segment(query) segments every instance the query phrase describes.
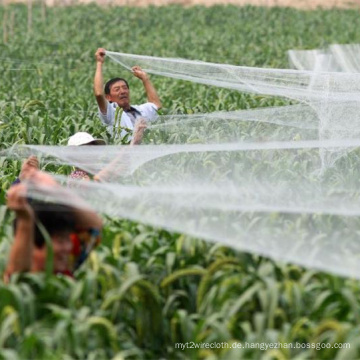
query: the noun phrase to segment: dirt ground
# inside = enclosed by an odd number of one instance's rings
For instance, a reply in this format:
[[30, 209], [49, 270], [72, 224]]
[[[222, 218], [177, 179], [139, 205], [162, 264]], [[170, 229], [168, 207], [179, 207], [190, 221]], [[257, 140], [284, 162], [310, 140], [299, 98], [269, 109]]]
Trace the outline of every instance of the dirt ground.
[[[162, 6], [172, 4], [178, 4], [186, 6], [201, 5], [209, 6], [217, 4], [233, 4], [239, 6], [247, 5], [249, 4], [259, 6], [284, 6], [305, 9], [313, 9], [318, 7], [327, 8], [331, 8], [335, 7], [342, 8], [346, 8], [351, 7], [360, 8], [360, 0], [44, 0], [48, 6], [60, 6], [78, 4], [85, 4], [93, 2], [96, 2], [101, 5], [106, 6], [116, 6], [114, 5], [123, 6], [125, 5], [130, 6], [146, 6], [151, 5]], [[35, 1], [33, 0], [2, 0], [3, 3], [18, 2], [22, 2]]]

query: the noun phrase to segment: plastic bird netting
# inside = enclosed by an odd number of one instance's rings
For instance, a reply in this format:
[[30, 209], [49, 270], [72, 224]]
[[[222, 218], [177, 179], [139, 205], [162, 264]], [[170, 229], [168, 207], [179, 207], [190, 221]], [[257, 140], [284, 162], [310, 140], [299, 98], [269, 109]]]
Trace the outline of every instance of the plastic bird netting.
[[[334, 72], [330, 69], [292, 70], [263, 69], [107, 52], [109, 57], [129, 69], [137, 64], [149, 73], [252, 93], [285, 97], [296, 101], [296, 105], [204, 114], [160, 116], [157, 121], [149, 123], [141, 146], [92, 146], [70, 147], [40, 146], [17, 146], [7, 152], [13, 156], [37, 155], [44, 161], [75, 166], [98, 177], [100, 181], [82, 181], [56, 176], [60, 183], [87, 201], [97, 210], [112, 217], [121, 217], [188, 234], [237, 249], [342, 275], [360, 278], [360, 134], [360, 73]], [[76, 206], [59, 189], [41, 187], [29, 183], [29, 196], [41, 199], [48, 199]]]
[[292, 50], [288, 51], [290, 65], [294, 68], [300, 70], [323, 71], [330, 71], [341, 72], [356, 73], [360, 72], [360, 44], [342, 45], [334, 44], [326, 49], [304, 50]]

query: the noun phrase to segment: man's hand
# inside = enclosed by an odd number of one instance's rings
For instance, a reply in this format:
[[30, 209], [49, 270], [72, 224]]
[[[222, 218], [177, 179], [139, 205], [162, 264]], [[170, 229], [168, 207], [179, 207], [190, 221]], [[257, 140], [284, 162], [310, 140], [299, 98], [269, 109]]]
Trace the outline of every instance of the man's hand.
[[145, 118], [142, 117], [140, 118], [136, 121], [134, 132], [143, 131], [147, 128], [147, 122]]
[[148, 80], [148, 76], [146, 72], [142, 70], [140, 66], [133, 66], [132, 69], [133, 75], [143, 81]]
[[95, 58], [97, 63], [102, 63], [100, 64], [104, 63], [106, 54], [106, 50], [103, 48], [98, 48], [95, 54]]
[[142, 70], [140, 66], [135, 66], [131, 68], [134, 75], [134, 76], [142, 80], [147, 96], [149, 102], [153, 103], [157, 108], [158, 111], [162, 106], [161, 102], [157, 93], [148, 76], [146, 72]]
[[21, 181], [25, 180], [28, 176], [29, 172], [33, 171], [31, 170], [33, 169], [38, 170], [39, 168], [39, 162], [36, 156], [31, 156], [27, 159], [26, 159], [22, 166], [21, 171], [19, 177]]
[[7, 193], [7, 207], [11, 210], [15, 211], [19, 218], [33, 219], [34, 215], [33, 211], [26, 198], [26, 185], [22, 184], [18, 184], [11, 187]]
[[106, 114], [107, 112], [107, 107], [108, 103], [105, 96], [104, 91], [104, 86], [102, 70], [104, 61], [105, 61], [106, 51], [104, 48], [98, 48], [95, 54], [96, 64], [96, 69], [94, 79], [94, 86], [93, 84], [94, 93], [99, 109], [102, 114]]
[[130, 145], [138, 145], [141, 143], [145, 129], [147, 128], [147, 122], [145, 118], [139, 118], [136, 123], [135, 126], [132, 139]]

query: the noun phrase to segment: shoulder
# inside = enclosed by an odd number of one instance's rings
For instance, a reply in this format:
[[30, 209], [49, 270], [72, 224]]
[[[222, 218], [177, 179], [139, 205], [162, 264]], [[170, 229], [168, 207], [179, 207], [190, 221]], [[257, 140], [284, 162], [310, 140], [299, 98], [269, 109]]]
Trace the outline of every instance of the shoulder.
[[108, 102], [108, 103], [107, 107], [108, 111], [112, 113], [116, 111], [118, 107], [118, 104], [114, 102]]
[[113, 103], [107, 102], [106, 114], [105, 112], [105, 114], [101, 112], [100, 108], [98, 109], [99, 113], [98, 111], [99, 116], [103, 123], [107, 124], [108, 125], [112, 125], [116, 114], [116, 111], [118, 107], [117, 103]]
[[148, 102], [140, 105], [138, 105], [132, 106], [138, 110], [147, 111], [158, 111], [158, 107], [153, 103], [152, 102]]
[[158, 108], [157, 107], [154, 103], [149, 102], [139, 105], [133, 107], [140, 112], [142, 116], [146, 117], [149, 121], [152, 121], [156, 119], [158, 115], [157, 112]]
[[107, 113], [115, 111], [118, 105], [116, 104], [118, 103], [110, 102], [106, 100], [106, 113], [102, 113], [102, 112], [99, 106], [98, 107], [99, 113], [103, 115], [106, 115]]
[[148, 102], [140, 105], [139, 106], [140, 108], [145, 109], [153, 110], [157, 111], [159, 110], [157, 106], [154, 103]]
[[100, 244], [101, 240], [101, 234], [99, 229], [87, 229], [79, 230], [71, 234], [71, 241], [73, 246], [72, 251], [72, 258], [71, 256], [72, 264], [72, 269], [75, 270], [87, 259], [91, 251]]

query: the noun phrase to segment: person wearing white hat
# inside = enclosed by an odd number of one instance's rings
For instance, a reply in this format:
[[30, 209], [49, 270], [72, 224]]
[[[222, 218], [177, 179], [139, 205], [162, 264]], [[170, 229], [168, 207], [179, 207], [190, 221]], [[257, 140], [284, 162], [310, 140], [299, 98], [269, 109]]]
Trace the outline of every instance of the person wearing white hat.
[[[93, 136], [86, 132], [77, 132], [69, 138], [68, 142], [68, 146], [79, 146], [100, 145], [106, 145], [105, 141], [101, 139], [95, 139]], [[90, 178], [89, 174], [85, 171], [78, 168], [74, 168], [76, 169], [70, 173], [69, 177], [73, 179], [84, 180], [90, 180]]]
[[69, 138], [68, 142], [68, 146], [74, 146], [93, 145], [106, 145], [105, 141], [101, 139], [95, 139], [93, 136], [86, 132], [77, 132]]
[[[105, 141], [101, 139], [95, 139], [93, 136], [86, 132], [78, 132], [69, 138], [68, 142], [68, 146], [73, 146], [96, 145], [106, 145]], [[11, 185], [15, 185], [21, 182], [23, 177], [23, 173], [27, 172], [31, 168], [39, 170], [39, 162], [36, 156], [32, 155], [25, 160], [22, 166], [21, 171], [19, 177]], [[88, 174], [84, 170], [76, 169], [70, 174], [70, 178], [83, 179], [89, 180], [90, 178]]]
[[[104, 140], [98, 139], [93, 138], [93, 136], [86, 132], [78, 132], [69, 138], [68, 142], [68, 146], [74, 146], [97, 145], [106, 145], [106, 142]], [[147, 122], [145, 118], [139, 118], [136, 122], [134, 130], [133, 136], [129, 145], [132, 146], [140, 144], [142, 140], [144, 132], [147, 126]], [[104, 180], [107, 176], [110, 169], [117, 165], [123, 158], [123, 154], [120, 152], [118, 157], [115, 159], [97, 174], [93, 178], [94, 181], [100, 181]], [[90, 180], [89, 174], [85, 171], [78, 168], [74, 168], [76, 169], [68, 176], [73, 179], [84, 180]]]

